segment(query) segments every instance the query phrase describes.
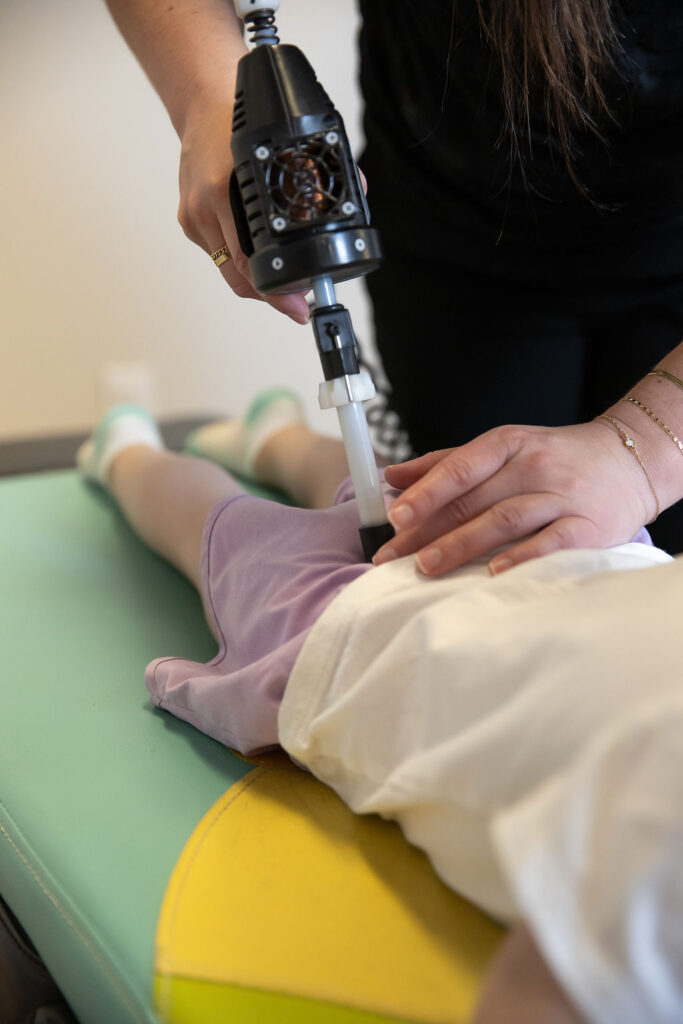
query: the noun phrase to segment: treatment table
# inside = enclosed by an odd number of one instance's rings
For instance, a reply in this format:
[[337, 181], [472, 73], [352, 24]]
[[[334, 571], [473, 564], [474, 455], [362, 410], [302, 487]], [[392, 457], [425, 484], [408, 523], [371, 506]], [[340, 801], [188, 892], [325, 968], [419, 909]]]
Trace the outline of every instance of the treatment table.
[[26, 932], [81, 1024], [216, 1024], [395, 1024], [399, 1021], [463, 1024], [469, 1017], [484, 970], [502, 934], [496, 925], [441, 884], [422, 854], [408, 846], [397, 827], [373, 817], [355, 817], [330, 790], [277, 754], [254, 765], [151, 704], [143, 684], [144, 665], [156, 656], [177, 654], [204, 662], [216, 653], [194, 588], [135, 538], [106, 494], [83, 484], [74, 471], [62, 470], [0, 479], [0, 634], [1, 638], [0, 783], [0, 896]]

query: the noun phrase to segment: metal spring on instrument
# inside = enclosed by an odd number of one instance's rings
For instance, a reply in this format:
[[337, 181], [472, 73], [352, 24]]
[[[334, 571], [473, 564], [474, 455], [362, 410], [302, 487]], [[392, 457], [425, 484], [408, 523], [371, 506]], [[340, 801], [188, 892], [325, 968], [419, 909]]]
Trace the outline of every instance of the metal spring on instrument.
[[265, 9], [249, 15], [247, 22], [247, 31], [251, 33], [249, 41], [255, 45], [275, 45], [279, 43], [279, 39], [275, 23], [275, 16], [273, 11], [269, 9]]

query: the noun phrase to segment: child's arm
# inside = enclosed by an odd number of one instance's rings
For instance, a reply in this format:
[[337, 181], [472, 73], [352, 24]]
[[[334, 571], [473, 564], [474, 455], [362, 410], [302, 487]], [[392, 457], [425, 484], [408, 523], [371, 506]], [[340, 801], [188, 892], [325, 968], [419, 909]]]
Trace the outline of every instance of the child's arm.
[[522, 922], [514, 928], [502, 946], [489, 972], [478, 1009], [472, 1024], [585, 1024], [585, 1018], [577, 1011], [555, 979], [542, 957], [530, 931]]

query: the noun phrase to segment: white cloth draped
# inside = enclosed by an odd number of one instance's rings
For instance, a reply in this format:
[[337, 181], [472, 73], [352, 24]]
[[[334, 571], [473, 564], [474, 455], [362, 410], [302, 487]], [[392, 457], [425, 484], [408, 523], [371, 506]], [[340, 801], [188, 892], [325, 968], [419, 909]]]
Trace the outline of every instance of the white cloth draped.
[[645, 545], [630, 544], [604, 551], [561, 551], [491, 578], [483, 564], [463, 568], [438, 581], [418, 577], [409, 558], [367, 572], [335, 599], [312, 630], [291, 675], [279, 715], [280, 741], [287, 751], [335, 790], [357, 813], [375, 812], [399, 822], [409, 840], [425, 850], [446, 883], [498, 918], [526, 917], [554, 971], [590, 1020], [604, 1024], [671, 1024], [683, 1021], [683, 578], [683, 562]]

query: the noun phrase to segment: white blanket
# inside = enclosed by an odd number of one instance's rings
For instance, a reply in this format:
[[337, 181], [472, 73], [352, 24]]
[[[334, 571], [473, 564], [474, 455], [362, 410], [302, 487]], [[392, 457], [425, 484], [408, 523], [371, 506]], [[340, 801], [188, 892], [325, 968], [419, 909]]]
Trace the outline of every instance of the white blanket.
[[375, 812], [398, 821], [409, 839], [426, 851], [445, 883], [505, 921], [523, 913], [557, 975], [590, 1020], [606, 1024], [650, 1024], [683, 1020], [683, 563], [644, 545], [631, 544], [604, 551], [558, 552], [491, 579], [484, 565], [463, 568], [438, 581], [420, 578], [407, 558], [365, 573], [332, 603], [310, 634], [289, 681], [280, 713], [280, 739], [286, 750], [328, 784], [357, 812]]

